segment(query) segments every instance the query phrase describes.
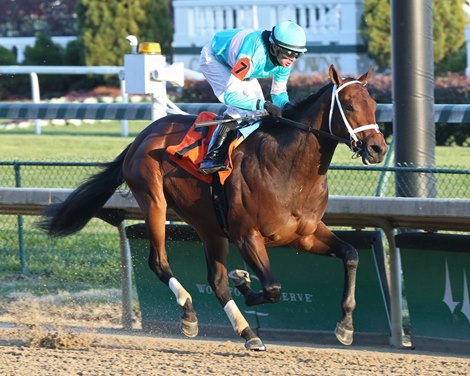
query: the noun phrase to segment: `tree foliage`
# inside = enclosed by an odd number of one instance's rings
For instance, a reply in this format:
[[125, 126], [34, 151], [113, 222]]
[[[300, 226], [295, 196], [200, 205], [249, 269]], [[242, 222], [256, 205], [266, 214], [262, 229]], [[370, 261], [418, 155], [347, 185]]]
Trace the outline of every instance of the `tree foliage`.
[[2, 46], [0, 46], [0, 65], [15, 65], [16, 63], [16, 58], [14, 54], [8, 49]]
[[157, 42], [161, 44], [162, 53], [168, 56], [172, 53], [172, 42], [174, 29], [173, 26], [173, 20], [171, 4], [170, 0], [147, 0], [146, 13], [150, 16], [147, 16], [140, 26], [140, 33], [139, 38], [143, 41]]
[[[11, 89], [15, 87], [15, 81], [14, 83], [15, 78], [14, 76], [6, 75], [2, 75], [0, 81], [0, 98], [4, 97], [7, 94], [11, 91]], [[16, 65], [16, 58], [14, 54], [8, 49], [0, 45], [0, 65]]]
[[63, 65], [64, 57], [64, 51], [62, 47], [52, 41], [51, 37], [45, 34], [40, 33], [36, 39], [34, 46], [26, 46], [24, 54], [25, 56], [24, 65]]
[[110, 0], [106, 1], [96, 0], [81, 0], [77, 7], [78, 27], [79, 37], [83, 45], [86, 65], [123, 65], [123, 55], [130, 52], [130, 47], [125, 38], [131, 34], [137, 36], [140, 41], [160, 41], [164, 53], [170, 53], [172, 35], [170, 7], [170, 0]]
[[[447, 57], [458, 52], [465, 41], [464, 31], [464, 27], [467, 22], [467, 18], [463, 9], [464, 0], [432, 0], [433, 20], [433, 39], [434, 59], [435, 63], [440, 63]], [[364, 8], [363, 21], [361, 29], [361, 33], [366, 43], [369, 55], [381, 70], [391, 67], [391, 19], [390, 0], [364, 0]]]
[[[53, 42], [50, 36], [42, 33], [37, 36], [35, 44], [32, 46], [27, 46], [24, 52], [25, 58], [23, 64], [25, 65], [38, 66], [42, 65], [47, 66], [57, 66], [64, 65], [64, 56], [65, 54], [64, 49], [60, 45]], [[56, 94], [62, 92], [67, 87], [68, 81], [63, 75], [55, 75], [45, 74], [39, 76], [41, 91], [47, 93], [51, 93], [50, 95]]]

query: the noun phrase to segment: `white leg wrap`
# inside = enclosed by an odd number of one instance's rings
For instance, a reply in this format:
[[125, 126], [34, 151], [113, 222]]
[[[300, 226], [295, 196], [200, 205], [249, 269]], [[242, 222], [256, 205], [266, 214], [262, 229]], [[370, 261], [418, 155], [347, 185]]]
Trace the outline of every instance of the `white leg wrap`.
[[224, 311], [225, 311], [231, 323], [234, 330], [237, 334], [238, 335], [240, 335], [244, 329], [246, 329], [249, 325], [241, 313], [235, 302], [231, 299], [224, 307]]
[[185, 303], [188, 298], [192, 303], [192, 299], [190, 295], [184, 288], [177, 280], [176, 278], [172, 277], [169, 281], [169, 287], [174, 294], [177, 300], [177, 302], [180, 306], [184, 306]]

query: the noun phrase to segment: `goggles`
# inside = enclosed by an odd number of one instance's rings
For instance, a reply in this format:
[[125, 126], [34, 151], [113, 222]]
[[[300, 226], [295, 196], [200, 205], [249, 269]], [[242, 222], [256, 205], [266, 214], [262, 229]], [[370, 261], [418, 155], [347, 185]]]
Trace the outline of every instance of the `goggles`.
[[278, 45], [276, 45], [279, 52], [286, 58], [293, 58], [297, 59], [301, 57], [304, 54], [301, 52], [293, 51], [282, 47]]

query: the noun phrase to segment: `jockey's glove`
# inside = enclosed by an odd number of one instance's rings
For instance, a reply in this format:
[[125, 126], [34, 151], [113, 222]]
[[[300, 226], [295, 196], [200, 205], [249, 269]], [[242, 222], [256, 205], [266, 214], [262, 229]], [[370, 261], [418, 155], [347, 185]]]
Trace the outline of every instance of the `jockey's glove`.
[[267, 100], [264, 104], [264, 108], [271, 116], [276, 117], [282, 117], [282, 109], [279, 107], [268, 101]]

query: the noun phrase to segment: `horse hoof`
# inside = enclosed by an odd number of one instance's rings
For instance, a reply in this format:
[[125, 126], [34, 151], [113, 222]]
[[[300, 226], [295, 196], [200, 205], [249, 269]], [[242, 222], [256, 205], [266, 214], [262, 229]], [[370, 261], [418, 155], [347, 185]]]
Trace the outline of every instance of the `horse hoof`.
[[181, 322], [181, 332], [186, 336], [190, 338], [196, 337], [198, 334], [198, 321], [192, 322], [182, 319]]
[[245, 284], [248, 286], [250, 286], [251, 281], [249, 273], [246, 271], [238, 269], [235, 270], [231, 271], [230, 271], [228, 275], [228, 276], [236, 288], [237, 287]]
[[340, 323], [339, 324], [338, 322], [335, 330], [335, 334], [338, 340], [344, 345], [351, 345], [353, 341], [353, 330], [345, 329], [347, 328], [342, 327]]
[[265, 345], [264, 345], [259, 337], [255, 337], [246, 341], [245, 346], [245, 347], [247, 350], [256, 351], [265, 351], [266, 349]]

